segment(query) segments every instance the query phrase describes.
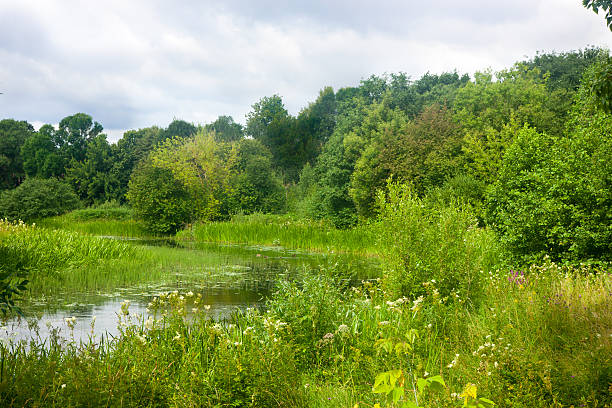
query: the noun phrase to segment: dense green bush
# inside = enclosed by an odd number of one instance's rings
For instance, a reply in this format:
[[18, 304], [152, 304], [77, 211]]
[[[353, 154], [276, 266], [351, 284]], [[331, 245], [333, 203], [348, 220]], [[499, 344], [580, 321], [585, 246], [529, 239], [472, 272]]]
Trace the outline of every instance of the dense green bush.
[[193, 202], [189, 193], [185, 187], [174, 178], [171, 171], [153, 166], [150, 162], [143, 162], [134, 172], [129, 183], [129, 188], [127, 196], [137, 218], [143, 220], [147, 229], [154, 233], [166, 234], [175, 232], [185, 224], [191, 222], [194, 216]]
[[558, 138], [537, 132], [529, 127], [521, 130], [505, 156], [498, 180], [490, 190], [487, 199], [487, 217], [517, 260], [528, 262], [537, 260], [547, 255], [556, 260], [580, 261], [585, 259], [610, 260], [612, 252], [612, 167], [608, 164], [612, 163], [612, 121], [610, 116], [596, 114], [591, 117], [588, 127], [579, 126], [569, 138]]
[[495, 238], [492, 232], [478, 227], [476, 218], [468, 206], [452, 203], [447, 206], [429, 207], [406, 185], [389, 183], [387, 193], [380, 192], [378, 199], [380, 221], [378, 225], [384, 272], [384, 285], [389, 292], [397, 296], [407, 296], [415, 299], [427, 291], [423, 283], [434, 281], [439, 289], [440, 295], [444, 297], [459, 293], [462, 297], [477, 301], [481, 288], [483, 271], [488, 271], [501, 261], [501, 255], [495, 243]]
[[77, 196], [68, 184], [62, 181], [53, 178], [47, 179], [29, 178], [15, 189], [6, 191], [0, 194], [0, 217], [12, 220], [19, 220], [28, 221], [40, 218], [59, 215], [75, 209], [81, 206]]

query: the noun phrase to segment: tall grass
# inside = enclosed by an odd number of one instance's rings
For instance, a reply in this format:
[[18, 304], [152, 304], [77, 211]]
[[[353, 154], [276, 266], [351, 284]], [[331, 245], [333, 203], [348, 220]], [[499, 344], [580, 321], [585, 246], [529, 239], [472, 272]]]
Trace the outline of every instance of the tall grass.
[[178, 233], [177, 237], [183, 239], [193, 239], [200, 242], [231, 243], [254, 245], [278, 245], [286, 248], [316, 251], [330, 251], [360, 254], [376, 254], [376, 249], [371, 231], [367, 226], [363, 226], [346, 230], [340, 230], [323, 221], [298, 220], [287, 216], [255, 214], [247, 216], [235, 216], [230, 222], [213, 222], [193, 225], [190, 229]]
[[37, 224], [46, 228], [72, 231], [84, 234], [103, 236], [136, 237], [146, 237], [151, 236], [151, 233], [147, 232], [142, 222], [134, 219], [132, 210], [129, 207], [114, 205], [112, 203], [99, 206], [76, 210], [63, 215], [38, 220]]
[[[427, 285], [427, 293], [420, 299], [390, 298], [382, 286], [372, 281], [344, 292], [336, 286], [334, 273], [307, 275], [302, 283], [283, 282], [264, 313], [246, 309], [221, 325], [209, 319], [201, 297], [192, 293], [163, 295], [150, 302], [151, 317], [131, 316], [127, 303], [119, 313], [122, 335], [110, 344], [94, 339], [91, 344], [43, 347], [38, 341], [26, 348], [0, 344], [0, 402], [6, 406], [48, 404], [66, 406], [121, 404], [128, 406], [170, 405], [177, 406], [265, 406], [352, 407], [393, 406], [384, 395], [372, 393], [372, 381], [381, 372], [401, 368], [406, 374], [404, 401], [413, 399], [411, 379], [442, 375], [447, 386], [440, 393], [426, 392], [419, 395], [419, 406], [460, 407], [463, 401], [457, 398], [467, 384], [475, 384], [479, 396], [485, 396], [503, 407], [611, 406], [612, 400], [608, 389], [612, 372], [612, 320], [610, 275], [604, 270], [566, 268], [551, 263], [524, 271], [523, 276], [512, 271], [491, 273], [483, 284], [484, 298], [479, 307], [466, 307], [466, 298], [441, 298], [435, 285]], [[385, 343], [412, 345], [386, 351]]]

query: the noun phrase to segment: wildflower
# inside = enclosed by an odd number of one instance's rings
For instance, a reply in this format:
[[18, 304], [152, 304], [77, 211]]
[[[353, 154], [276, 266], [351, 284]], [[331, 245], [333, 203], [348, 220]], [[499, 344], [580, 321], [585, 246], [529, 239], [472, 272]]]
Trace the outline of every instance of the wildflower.
[[323, 337], [324, 340], [329, 340], [333, 339], [334, 335], [333, 333], [326, 333]]
[[210, 311], [211, 305], [204, 305], [204, 307], [203, 305], [204, 309], [208, 311], [209, 309]]
[[337, 332], [338, 331], [340, 333], [348, 333], [349, 331], [349, 327], [347, 325], [343, 324], [341, 324], [338, 328]]
[[147, 330], [151, 330], [153, 328], [154, 324], [154, 318], [153, 320], [152, 316], [148, 316], [150, 317], [145, 321], [145, 327]]
[[374, 307], [375, 310], [380, 310], [381, 306], [380, 308], [380, 305], [377, 305], [375, 306]]
[[141, 344], [145, 345], [146, 343], [146, 338], [142, 335], [136, 334], [135, 338], [136, 337], [139, 340]]
[[181, 337], [179, 333], [178, 332], [174, 332], [176, 333], [176, 336], [173, 337], [173, 340], [176, 341], [180, 340]]
[[62, 384], [61, 387], [62, 389], [66, 388], [66, 384]]
[[382, 321], [378, 323], [381, 326], [385, 326], [390, 324], [390, 322], [388, 321]]
[[420, 296], [420, 297], [413, 301], [413, 305], [411, 309], [413, 311], [417, 310], [419, 308], [419, 304], [424, 300], [423, 296]]

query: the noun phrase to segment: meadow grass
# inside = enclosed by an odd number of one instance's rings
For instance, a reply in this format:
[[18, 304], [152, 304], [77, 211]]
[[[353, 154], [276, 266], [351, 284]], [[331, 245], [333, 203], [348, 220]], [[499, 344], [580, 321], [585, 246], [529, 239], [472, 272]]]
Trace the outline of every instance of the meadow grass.
[[178, 233], [176, 238], [183, 239], [192, 239], [199, 242], [228, 243], [254, 245], [277, 245], [286, 248], [322, 252], [338, 252], [369, 255], [377, 253], [371, 230], [368, 226], [361, 226], [345, 230], [337, 229], [328, 223], [323, 221], [300, 220], [287, 216], [255, 214], [247, 216], [234, 216], [231, 221], [202, 223], [196, 224], [187, 229]]
[[[423, 407], [458, 407], [485, 397], [501, 407], [608, 407], [612, 405], [612, 279], [609, 265], [559, 265], [549, 261], [515, 270], [504, 266], [504, 258], [491, 232], [477, 227], [469, 209], [457, 205], [425, 211], [421, 200], [406, 192], [392, 190], [382, 203], [380, 223], [367, 229], [368, 245], [339, 243], [334, 250], [350, 252], [363, 248], [378, 248], [384, 271], [380, 279], [357, 282], [349, 277], [352, 269], [342, 261], [307, 270], [297, 279], [281, 279], [263, 311], [249, 309], [238, 311], [226, 322], [214, 322], [198, 293], [169, 293], [152, 299], [149, 316], [133, 316], [127, 303], [118, 314], [121, 335], [112, 342], [58, 345], [35, 341], [28, 346], [0, 343], [0, 404], [7, 406], [39, 405], [72, 406], [127, 406], [374, 407], [396, 407], [408, 402]], [[159, 248], [147, 250], [142, 269], [151, 275], [174, 268], [179, 273], [206, 268], [195, 251]], [[228, 242], [238, 238], [241, 225], [254, 236], [248, 243], [266, 244], [265, 232], [257, 236], [256, 229], [283, 219], [253, 216], [211, 226], [210, 233], [227, 229]], [[309, 222], [302, 224], [286, 219], [284, 229], [305, 232], [284, 245], [316, 249], [329, 227], [320, 225], [319, 234], [308, 235]], [[0, 243], [31, 228], [13, 225], [0, 230]], [[438, 375], [445, 383], [437, 390], [417, 387]], [[398, 379], [386, 388], [374, 382], [390, 373]], [[132, 254], [129, 260], [118, 256], [109, 263], [117, 266], [141, 255]], [[196, 241], [201, 225], [179, 235], [193, 234]], [[61, 244], [70, 247], [71, 232]], [[112, 254], [100, 248], [91, 254]], [[42, 244], [36, 248], [50, 249], [54, 244]], [[210, 263], [222, 262], [223, 252]], [[22, 253], [35, 245], [24, 243]], [[30, 258], [44, 265], [45, 258]]]
[[146, 237], [155, 236], [144, 228], [142, 222], [131, 219], [77, 219], [70, 217], [71, 212], [68, 214], [39, 220], [35, 223], [42, 227], [51, 229], [72, 231], [84, 234], [100, 236], [137, 237]]
[[[104, 406], [113, 405], [134, 406], [373, 407], [375, 403], [388, 408], [413, 399], [413, 380], [441, 375], [446, 385], [439, 391], [418, 392], [419, 406], [458, 407], [464, 403], [458, 397], [468, 384], [474, 384], [478, 393], [502, 407], [609, 406], [612, 401], [608, 388], [610, 384], [612, 318], [610, 296], [611, 284], [608, 272], [585, 267], [564, 268], [551, 263], [526, 270], [520, 279], [510, 270], [485, 275], [484, 300], [475, 308], [467, 298], [441, 298], [435, 285], [427, 285], [428, 292], [420, 299], [390, 298], [381, 284], [371, 281], [344, 291], [338, 288], [335, 273], [306, 275], [302, 282], [283, 282], [264, 312], [247, 309], [221, 324], [208, 318], [201, 296], [191, 293], [167, 293], [152, 300], [149, 316], [132, 316], [126, 303], [118, 313], [122, 336], [107, 344], [93, 338], [90, 343], [48, 347], [35, 342], [26, 348], [0, 344], [0, 401], [5, 406], [48, 404], [59, 406]], [[382, 393], [372, 393], [372, 385], [377, 374], [402, 369], [405, 392], [396, 405]]]

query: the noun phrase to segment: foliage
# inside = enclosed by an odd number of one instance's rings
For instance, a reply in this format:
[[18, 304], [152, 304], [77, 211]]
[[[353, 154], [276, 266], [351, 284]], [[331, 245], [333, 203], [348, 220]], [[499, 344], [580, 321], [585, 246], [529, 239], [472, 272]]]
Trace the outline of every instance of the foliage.
[[67, 183], [53, 178], [47, 179], [28, 178], [21, 185], [14, 189], [5, 191], [0, 194], [0, 216], [12, 220], [21, 220], [28, 221], [51, 216], [59, 215], [77, 208], [81, 206], [78, 198]]
[[34, 135], [34, 130], [31, 124], [24, 121], [18, 121], [10, 119], [0, 120], [0, 190], [15, 188], [22, 182], [25, 177], [25, 172], [23, 166], [23, 161], [21, 149], [26, 140]]
[[592, 66], [590, 73], [589, 71], [585, 76], [586, 86], [595, 102], [595, 105], [605, 113], [612, 114], [612, 57], [608, 54], [607, 57], [602, 59]]
[[136, 218], [143, 220], [147, 229], [151, 232], [161, 234], [173, 233], [194, 219], [194, 205], [188, 189], [174, 178], [170, 170], [157, 167], [147, 161], [140, 164], [133, 173], [129, 183], [127, 198], [134, 211]]
[[[557, 260], [609, 259], [612, 247], [610, 206], [612, 202], [611, 177], [609, 166], [601, 165], [610, 161], [612, 148], [609, 135], [612, 130], [610, 116], [602, 113], [589, 115], [589, 120], [577, 125], [568, 138], [556, 138], [525, 127], [517, 134], [515, 142], [508, 150], [503, 162], [498, 182], [491, 188], [487, 199], [489, 223], [500, 233], [502, 240], [519, 260], [531, 260], [547, 255]], [[578, 107], [576, 113], [579, 123], [582, 113]]]
[[217, 120], [212, 123], [205, 126], [204, 129], [209, 132], [214, 132], [216, 140], [223, 142], [231, 142], [240, 140], [244, 138], [244, 131], [242, 127], [239, 123], [234, 122], [234, 119], [230, 116], [219, 116]]
[[379, 192], [378, 201], [380, 222], [378, 226], [379, 245], [383, 248], [384, 285], [393, 296], [404, 296], [416, 298], [426, 293], [427, 282], [435, 282], [441, 298], [459, 295], [477, 304], [481, 300], [483, 279], [483, 271], [489, 271], [500, 262], [500, 254], [490, 231], [478, 228], [476, 219], [470, 209], [455, 203], [442, 207], [426, 207], [424, 201], [417, 197], [409, 186], [396, 183], [389, 183], [388, 190]]
[[609, 0], [583, 0], [583, 5], [587, 8], [591, 8], [595, 13], [599, 13], [600, 9], [606, 13], [605, 17], [607, 25], [612, 32], [612, 2]]
[[458, 157], [461, 152], [461, 135], [458, 128], [451, 120], [450, 112], [437, 106], [426, 107], [412, 122], [406, 122], [401, 115], [395, 117], [389, 122], [380, 122], [378, 133], [363, 151], [355, 166], [351, 179], [351, 187], [349, 191], [361, 216], [371, 216], [374, 209], [376, 190], [384, 187], [386, 179], [392, 176], [397, 181], [410, 183], [419, 194], [423, 194], [426, 190], [443, 184], [445, 180], [453, 176], [459, 169]]
[[257, 140], [249, 139], [244, 139], [232, 145], [231, 157], [235, 157], [235, 161], [230, 164], [230, 176], [228, 192], [226, 197], [228, 211], [233, 214], [238, 213], [250, 214], [255, 212], [274, 213], [282, 212], [285, 208], [285, 191], [280, 179], [274, 173], [271, 162], [271, 155], [268, 149]]

